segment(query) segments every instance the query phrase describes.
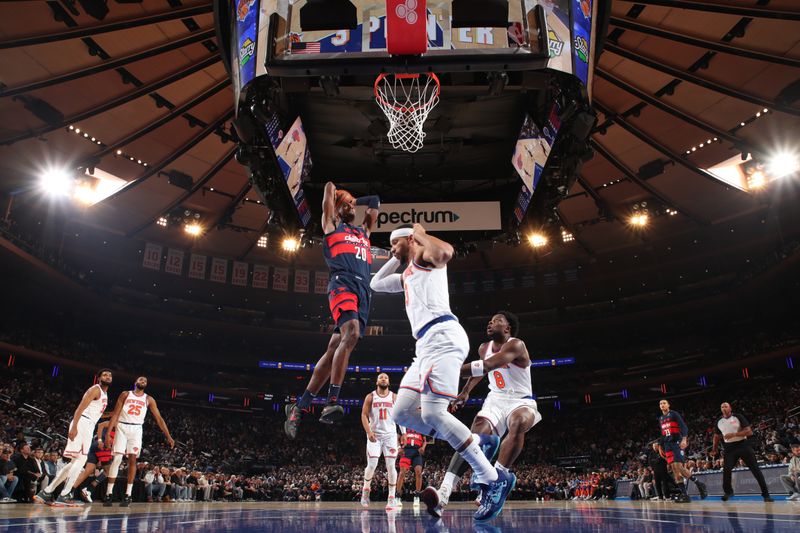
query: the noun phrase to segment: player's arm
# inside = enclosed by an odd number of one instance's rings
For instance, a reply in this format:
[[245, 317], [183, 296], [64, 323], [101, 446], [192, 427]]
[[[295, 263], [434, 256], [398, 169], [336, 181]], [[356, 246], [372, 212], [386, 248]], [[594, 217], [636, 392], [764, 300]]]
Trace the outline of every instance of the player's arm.
[[412, 238], [422, 247], [421, 258], [423, 263], [432, 265], [436, 268], [440, 268], [446, 265], [453, 256], [454, 252], [453, 246], [442, 240], [427, 234], [425, 228], [418, 223], [413, 225], [413, 231]]
[[422, 444], [418, 450], [418, 454], [419, 453], [422, 455], [426, 454], [425, 453], [428, 442], [426, 438], [423, 438], [423, 440]]
[[377, 220], [380, 206], [380, 199], [378, 195], [371, 195], [357, 198], [356, 201], [356, 205], [359, 206], [366, 205], [367, 209], [365, 215], [362, 225], [363, 225], [368, 235], [371, 233]]
[[111, 420], [107, 420], [98, 424], [96, 430], [96, 439], [98, 444], [100, 448], [104, 448], [104, 444], [102, 438], [103, 430], [109, 426]]
[[718, 448], [720, 439], [720, 435], [717, 431], [713, 435], [713, 440], [711, 454], [712, 457], [716, 457], [718, 453]]
[[470, 377], [481, 378], [489, 372], [496, 369], [504, 366], [527, 358], [524, 342], [518, 339], [511, 339], [502, 346], [500, 351], [496, 353], [490, 358], [486, 360], [482, 359], [468, 363], [462, 365], [461, 373], [462, 377]]
[[366, 434], [368, 439], [372, 442], [376, 442], [376, 438], [370, 427], [369, 415], [372, 408], [372, 395], [371, 393], [366, 396], [362, 407], [361, 418], [362, 426]]
[[681, 415], [673, 411], [674, 415], [676, 418], [679, 425], [680, 430], [681, 434], [681, 440], [680, 445], [682, 449], [686, 448], [688, 444], [688, 427], [682, 418]]
[[123, 391], [118, 398], [111, 418], [109, 422], [108, 429], [105, 442], [106, 448], [110, 448], [111, 444], [111, 432], [115, 430], [117, 426], [120, 413], [127, 397], [129, 392], [127, 391]]
[[162, 417], [158, 408], [155, 400], [149, 395], [147, 400], [148, 404], [148, 409], [151, 410], [155, 419], [157, 424], [166, 438], [170, 448], [174, 448], [175, 443], [169, 432], [167, 425]]
[[92, 387], [86, 391], [74, 414], [70, 427], [68, 435], [69, 439], [74, 439], [77, 435], [77, 430], [78, 422], [83, 413], [92, 401], [98, 399], [101, 393], [99, 388], [95, 387]]
[[331, 181], [326, 183], [324, 190], [322, 206], [322, 228], [324, 234], [328, 234], [336, 229], [335, 223], [336, 213], [335, 203], [336, 187]]
[[401, 274], [395, 272], [400, 265], [400, 260], [393, 256], [378, 270], [370, 282], [370, 287], [374, 292], [391, 293], [396, 293], [403, 292], [402, 278]]

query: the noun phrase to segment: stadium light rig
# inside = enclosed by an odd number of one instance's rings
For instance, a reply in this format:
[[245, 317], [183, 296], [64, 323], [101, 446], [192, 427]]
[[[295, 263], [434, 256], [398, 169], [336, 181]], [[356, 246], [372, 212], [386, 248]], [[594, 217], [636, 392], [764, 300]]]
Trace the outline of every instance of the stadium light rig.
[[282, 250], [292, 253], [296, 252], [300, 247], [300, 243], [298, 239], [293, 237], [285, 237], [282, 242]]
[[644, 213], [638, 213], [631, 216], [629, 219], [629, 224], [635, 227], [642, 228], [648, 225], [649, 221], [649, 216]]
[[195, 236], [199, 236], [202, 232], [202, 226], [196, 223], [193, 223], [184, 225], [184, 230], [190, 235]]
[[766, 165], [768, 173], [775, 179], [780, 178], [794, 174], [800, 171], [800, 157], [797, 153], [793, 153], [788, 151], [783, 151], [778, 153], [777, 153], [769, 158]]
[[53, 197], [61, 197], [69, 195], [74, 184], [72, 177], [68, 171], [63, 168], [52, 167], [45, 170], [41, 175], [39, 179], [39, 188], [46, 194]]
[[547, 236], [542, 233], [535, 232], [528, 235], [528, 240], [530, 245], [534, 248], [540, 248], [545, 246], [548, 244], [548, 240]]

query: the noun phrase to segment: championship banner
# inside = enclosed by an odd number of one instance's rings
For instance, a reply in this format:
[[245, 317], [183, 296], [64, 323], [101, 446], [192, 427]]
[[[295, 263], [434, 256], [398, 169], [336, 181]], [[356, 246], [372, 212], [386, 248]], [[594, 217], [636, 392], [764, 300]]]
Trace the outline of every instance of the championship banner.
[[228, 262], [226, 259], [216, 258], [212, 258], [212, 263], [210, 276], [210, 280], [215, 282], [224, 283], [227, 281], [227, 266]]
[[159, 245], [151, 243], [146, 243], [144, 251], [144, 256], [142, 266], [149, 269], [156, 270], [160, 270], [162, 247]]
[[197, 254], [191, 254], [188, 277], [195, 279], [205, 279], [206, 264], [207, 260], [206, 256]]
[[165, 272], [177, 275], [181, 275], [183, 270], [184, 252], [180, 250], [176, 250], [169, 248], [167, 255], [167, 261], [165, 267]]
[[269, 266], [257, 264], [253, 266], [253, 273], [252, 288], [268, 289], [268, 282]]
[[248, 264], [244, 262], [234, 261], [233, 266], [231, 277], [231, 284], [238, 286], [247, 286], [248, 268]]
[[[380, 210], [374, 232], [390, 232], [401, 225], [419, 223], [429, 231], [467, 231], [498, 230], [502, 229], [500, 202], [493, 201], [485, 202], [460, 202], [381, 204]], [[366, 206], [361, 206], [356, 209], [355, 223], [360, 224], [364, 217], [366, 210]]]
[[277, 267], [273, 267], [273, 282], [272, 286], [273, 290], [280, 291], [288, 291], [288, 277], [289, 273], [288, 268]]
[[329, 273], [324, 271], [315, 271], [314, 292], [316, 294], [327, 294], [327, 289], [329, 281]]
[[294, 272], [294, 292], [301, 293], [309, 293], [309, 284], [310, 272], [307, 270], [302, 270], [296, 269]]

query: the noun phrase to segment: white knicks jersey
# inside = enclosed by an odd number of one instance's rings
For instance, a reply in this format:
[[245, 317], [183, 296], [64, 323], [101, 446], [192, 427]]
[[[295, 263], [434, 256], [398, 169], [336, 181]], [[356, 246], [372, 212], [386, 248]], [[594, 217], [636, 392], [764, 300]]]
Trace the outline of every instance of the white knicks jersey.
[[379, 395], [377, 391], [372, 391], [372, 408], [369, 416], [370, 422], [370, 429], [377, 434], [397, 434], [396, 425], [393, 419], [394, 397], [393, 393], [390, 391], [387, 396], [383, 397]]
[[107, 394], [100, 385], [96, 384], [91, 388], [97, 387], [100, 391], [100, 396], [98, 399], [92, 400], [83, 412], [81, 416], [87, 418], [94, 424], [96, 424], [105, 410], [108, 402]]
[[[528, 396], [532, 396], [532, 383], [530, 367], [524, 368], [512, 363], [488, 372], [490, 393], [507, 395], [516, 398], [522, 398]], [[484, 360], [488, 360], [497, 352], [493, 351], [493, 341], [485, 344], [482, 355]]]
[[418, 338], [419, 331], [428, 323], [437, 318], [447, 315], [453, 315], [450, 306], [447, 271], [446, 266], [441, 268], [424, 268], [411, 261], [402, 275], [406, 310], [414, 337]]
[[144, 422], [147, 411], [147, 394], [143, 394], [140, 396], [135, 395], [133, 392], [129, 392], [124, 402], [119, 418], [119, 422], [129, 424], [136, 424], [140, 425]]

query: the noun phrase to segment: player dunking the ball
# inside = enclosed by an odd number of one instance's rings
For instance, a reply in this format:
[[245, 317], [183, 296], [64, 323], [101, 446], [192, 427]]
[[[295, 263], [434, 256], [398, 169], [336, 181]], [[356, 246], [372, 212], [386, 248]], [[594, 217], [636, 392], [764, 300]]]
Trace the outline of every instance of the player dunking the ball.
[[393, 418], [393, 410], [396, 399], [396, 394], [389, 390], [389, 375], [382, 373], [377, 377], [376, 390], [367, 395], [362, 408], [361, 421], [367, 436], [366, 450], [367, 458], [367, 465], [365, 469], [361, 501], [362, 507], [368, 507], [370, 500], [371, 482], [377, 466], [379, 458], [383, 454], [387, 471], [387, 477], [389, 492], [386, 510], [392, 510], [397, 507], [395, 495], [397, 476], [395, 466], [398, 450], [397, 428]]
[[[47, 487], [42, 490], [34, 497], [34, 501], [55, 506], [69, 506], [78, 504], [72, 498], [70, 493], [86, 462], [93, 438], [95, 426], [105, 410], [108, 400], [107, 391], [112, 382], [113, 377], [110, 369], [102, 369], [97, 375], [98, 382], [87, 390], [75, 412], [68, 433], [68, 441], [63, 453], [64, 457], [71, 458], [71, 462], [63, 468]], [[63, 482], [64, 486], [60, 495], [55, 499], [53, 492]]]
[[[447, 441], [470, 465], [483, 492], [481, 505], [473, 517], [480, 521], [488, 520], [499, 514], [516, 481], [514, 474], [496, 469], [487, 458], [494, 455], [499, 444], [499, 437], [474, 434], [448, 410], [449, 403], [457, 398], [460, 372], [469, 350], [469, 342], [466, 333], [450, 309], [447, 273], [447, 264], [453, 255], [453, 246], [428, 234], [421, 225], [416, 224], [412, 227], [401, 227], [393, 231], [390, 237], [393, 257], [380, 269], [371, 282], [372, 289], [378, 292], [405, 292], [405, 307], [416, 343], [414, 360], [402, 380], [394, 412], [396, 423], [421, 433]], [[402, 260], [408, 264], [402, 275], [395, 273]]]
[[[287, 419], [284, 425], [286, 435], [292, 440], [296, 437], [303, 413], [307, 411], [325, 383], [330, 380], [327, 404], [320, 417], [321, 422], [331, 424], [340, 419], [344, 412], [338, 401], [351, 353], [367, 326], [371, 295], [369, 288], [371, 256], [370, 235], [378, 215], [380, 202], [378, 196], [367, 196], [356, 199], [346, 191], [337, 189], [331, 181], [324, 188], [322, 226], [324, 233], [323, 254], [330, 271], [328, 290], [329, 307], [336, 326], [326, 351], [317, 363], [306, 389], [297, 402], [286, 406]], [[362, 226], [353, 225], [356, 205], [368, 206]]]
[[[519, 329], [519, 318], [508, 311], [498, 311], [489, 321], [486, 332], [491, 340], [480, 345], [478, 352], [481, 359], [462, 366], [462, 376], [470, 377], [453, 405], [453, 410], [463, 406], [472, 390], [486, 375], [489, 379], [489, 393], [471, 428], [475, 434], [494, 434], [503, 438], [495, 466], [499, 471], [508, 472], [523, 449], [526, 433], [542, 419], [533, 396], [530, 366], [531, 360], [524, 342], [516, 337]], [[454, 454], [438, 493], [429, 487], [422, 495], [430, 513], [435, 516], [441, 516], [442, 510], [446, 506], [455, 483], [469, 467], [459, 454]]]
[[[120, 506], [125, 507], [130, 506], [133, 483], [136, 473], [136, 460], [141, 452], [142, 446], [142, 427], [148, 410], [152, 412], [157, 424], [165, 436], [170, 447], [174, 448], [175, 443], [160, 413], [155, 400], [144, 392], [148, 383], [146, 376], [140, 376], [136, 379], [134, 390], [122, 392], [118, 398], [106, 435], [106, 447], [113, 450], [114, 457], [109, 469], [107, 491], [103, 501], [103, 506], [111, 506], [114, 485], [124, 453], [128, 458], [128, 467], [126, 492]], [[112, 448], [112, 432], [114, 436]]]

